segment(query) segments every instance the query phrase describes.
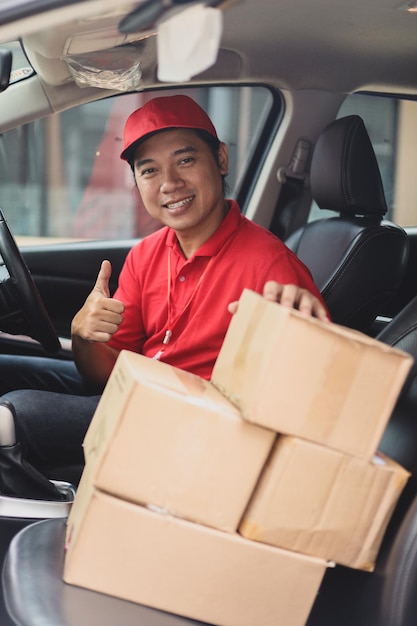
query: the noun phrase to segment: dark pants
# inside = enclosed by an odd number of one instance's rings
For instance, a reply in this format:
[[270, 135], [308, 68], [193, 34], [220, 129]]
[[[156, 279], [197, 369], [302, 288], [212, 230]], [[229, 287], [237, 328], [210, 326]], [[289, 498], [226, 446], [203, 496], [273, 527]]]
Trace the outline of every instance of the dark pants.
[[14, 406], [16, 417], [16, 433], [24, 451], [26, 459], [47, 475], [52, 467], [83, 463], [82, 441], [98, 403], [102, 390], [89, 386], [79, 374], [74, 362], [38, 357], [0, 355], [0, 402], [7, 400]]

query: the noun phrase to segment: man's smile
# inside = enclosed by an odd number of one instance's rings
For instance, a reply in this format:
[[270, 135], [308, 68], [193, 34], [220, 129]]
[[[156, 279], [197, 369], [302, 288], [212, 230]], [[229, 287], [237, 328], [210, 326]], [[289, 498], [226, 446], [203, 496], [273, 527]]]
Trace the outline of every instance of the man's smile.
[[163, 205], [166, 208], [170, 210], [174, 210], [179, 209], [189, 204], [195, 197], [194, 195], [172, 203], [167, 203]]

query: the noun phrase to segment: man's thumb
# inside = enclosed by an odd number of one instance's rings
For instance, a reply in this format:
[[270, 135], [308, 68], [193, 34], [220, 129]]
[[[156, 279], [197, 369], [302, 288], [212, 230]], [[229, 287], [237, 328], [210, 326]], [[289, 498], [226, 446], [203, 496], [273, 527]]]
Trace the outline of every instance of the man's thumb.
[[112, 270], [111, 264], [109, 260], [104, 260], [101, 265], [99, 273], [96, 280], [95, 289], [105, 296], [110, 298], [109, 281], [111, 276]]

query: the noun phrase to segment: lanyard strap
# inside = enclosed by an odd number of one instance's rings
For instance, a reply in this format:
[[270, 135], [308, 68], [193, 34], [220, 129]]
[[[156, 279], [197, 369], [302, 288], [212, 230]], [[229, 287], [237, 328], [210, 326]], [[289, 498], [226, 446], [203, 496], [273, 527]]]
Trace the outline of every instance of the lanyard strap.
[[159, 360], [164, 350], [164, 348], [169, 342], [172, 336], [173, 330], [180, 319], [189, 307], [205, 277], [214, 258], [215, 257], [210, 258], [195, 287], [188, 300], [174, 321], [172, 318], [171, 287], [172, 270], [171, 269], [171, 249], [170, 247], [168, 252], [167, 273], [167, 327], [161, 348], [153, 358]]

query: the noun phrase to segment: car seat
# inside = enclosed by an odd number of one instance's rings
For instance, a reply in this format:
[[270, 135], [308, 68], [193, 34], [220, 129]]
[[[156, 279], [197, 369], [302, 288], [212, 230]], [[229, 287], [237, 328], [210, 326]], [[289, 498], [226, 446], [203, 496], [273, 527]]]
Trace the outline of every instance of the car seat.
[[392, 414], [379, 446], [380, 450], [406, 468], [412, 474], [398, 502], [384, 537], [373, 573], [364, 572], [339, 566], [327, 570], [320, 592], [308, 622], [306, 626], [329, 626], [333, 624], [340, 626], [413, 626], [417, 623], [417, 520], [417, 296], [378, 334], [377, 339], [389, 345], [407, 352], [413, 356], [415, 361]]
[[408, 243], [405, 230], [383, 217], [388, 212], [379, 168], [371, 142], [362, 119], [355, 114], [332, 121], [322, 132], [318, 139], [313, 153], [310, 171], [310, 180], [312, 195], [320, 209], [334, 211], [338, 216], [310, 222], [293, 232], [285, 242], [309, 268], [335, 322], [365, 332], [395, 293], [405, 272], [408, 255]]
[[410, 353], [415, 360], [405, 388], [398, 401], [380, 445], [381, 450], [396, 460], [412, 473], [401, 499], [381, 550], [379, 570], [381, 581], [378, 599], [378, 618], [380, 626], [414, 626], [417, 622], [417, 596], [415, 592], [417, 588], [417, 297], [415, 297], [377, 337], [382, 341]]

